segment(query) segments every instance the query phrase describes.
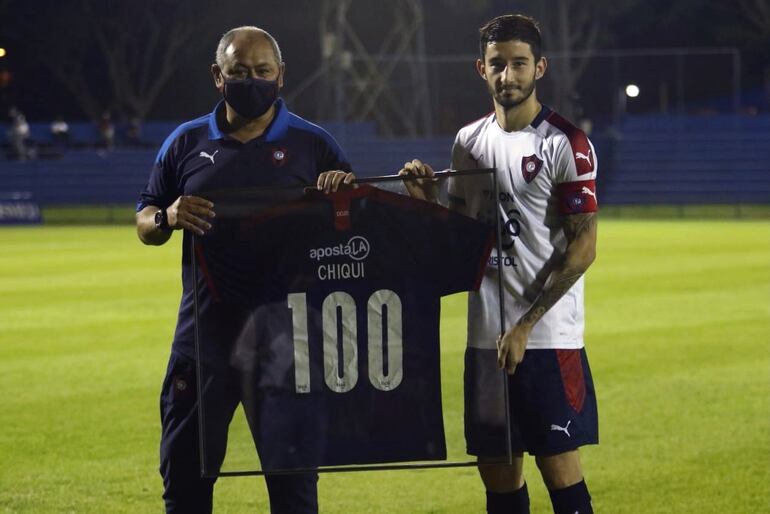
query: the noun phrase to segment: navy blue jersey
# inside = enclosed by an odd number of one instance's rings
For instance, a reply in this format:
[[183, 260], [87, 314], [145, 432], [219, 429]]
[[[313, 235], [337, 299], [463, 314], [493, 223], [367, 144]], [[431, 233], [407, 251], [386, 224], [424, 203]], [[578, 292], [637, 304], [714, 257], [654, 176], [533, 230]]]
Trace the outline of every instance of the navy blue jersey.
[[[354, 190], [326, 195], [316, 191], [307, 193], [301, 200], [219, 223], [218, 229], [196, 240], [196, 254], [209, 291], [236, 316], [241, 316], [239, 336], [231, 362], [244, 373], [243, 401], [254, 434], [264, 470], [290, 469], [334, 465], [446, 459], [441, 404], [439, 360], [440, 296], [478, 288], [493, 241], [493, 230], [477, 221], [432, 204], [366, 186]], [[201, 335], [216, 332], [201, 320]], [[201, 345], [216, 344], [201, 337]]]
[[[274, 119], [261, 137], [242, 143], [229, 137], [220, 130], [218, 122], [224, 115], [224, 103], [220, 102], [211, 113], [181, 125], [166, 139], [158, 154], [147, 185], [141, 193], [136, 212], [149, 205], [166, 208], [182, 195], [206, 196], [204, 192], [215, 190], [242, 190], [259, 187], [314, 183], [321, 172], [331, 170], [351, 171], [350, 165], [335, 140], [323, 129], [289, 112], [283, 101], [278, 99]], [[193, 282], [189, 239], [190, 235], [185, 230], [182, 261], [183, 292], [174, 340], [174, 350], [194, 358], [193, 316]], [[212, 362], [226, 362], [234, 335], [222, 331], [219, 335], [220, 344], [211, 348], [211, 353], [201, 357]], [[229, 326], [228, 320], [232, 312], [217, 312], [206, 292], [205, 284], [200, 284], [199, 307], [201, 315], [221, 316], [220, 326]]]

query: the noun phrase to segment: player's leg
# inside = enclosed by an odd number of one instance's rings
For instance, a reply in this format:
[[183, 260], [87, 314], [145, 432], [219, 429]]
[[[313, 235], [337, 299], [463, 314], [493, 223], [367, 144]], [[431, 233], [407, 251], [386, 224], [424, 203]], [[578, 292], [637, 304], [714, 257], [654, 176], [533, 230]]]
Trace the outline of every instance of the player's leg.
[[503, 464], [491, 462], [487, 462], [487, 459], [479, 458], [478, 467], [481, 478], [487, 490], [494, 492], [503, 493], [512, 491], [518, 489], [524, 485], [523, 468], [523, 454], [518, 454], [514, 456], [512, 464]]
[[591, 498], [584, 480], [578, 450], [572, 450], [560, 454], [536, 457], [536, 462], [540, 471], [551, 498], [553, 509], [556, 514], [592, 514]]
[[529, 497], [523, 474], [523, 454], [514, 455], [513, 464], [485, 463], [485, 459], [479, 459], [478, 469], [486, 490], [486, 508], [488, 514], [524, 514], [529, 513]]
[[[298, 426], [312, 427], [312, 423], [302, 424], [302, 419], [289, 415], [283, 421], [277, 420], [276, 408], [263, 398], [258, 403], [262, 405], [256, 409], [253, 400], [244, 397], [244, 406], [249, 424], [264, 470], [287, 469], [305, 469], [315, 466], [314, 452], [303, 445], [302, 436], [297, 430]], [[275, 514], [318, 514], [317, 487], [318, 473], [304, 473], [302, 474], [266, 474], [265, 478], [270, 504], [270, 513]], [[295, 460], [286, 457], [286, 451], [289, 448], [294, 451]], [[260, 419], [268, 421], [267, 425], [275, 425], [268, 429], [263, 425], [260, 431]], [[275, 419], [275, 423], [268, 422]]]
[[559, 349], [555, 350], [528, 350], [524, 359], [529, 361], [520, 379], [526, 381], [528, 393], [525, 397], [519, 396], [518, 401], [523, 403], [527, 413], [522, 431], [528, 451], [533, 454], [551, 498], [555, 514], [583, 514], [592, 513], [591, 498], [584, 480], [578, 449], [582, 445], [598, 443], [598, 424], [596, 402], [590, 370], [584, 349]]
[[315, 472], [295, 475], [265, 475], [265, 478], [269, 496], [271, 514], [318, 514], [317, 488], [318, 476]]
[[[187, 514], [208, 513], [212, 511], [213, 488], [216, 478], [201, 478], [196, 366], [194, 361], [172, 352], [163, 386], [160, 401], [162, 432], [160, 452], [160, 470], [164, 484], [164, 499], [167, 513], [183, 513]], [[212, 407], [206, 415], [207, 441], [207, 462], [209, 469], [218, 470], [224, 458], [228, 426], [238, 402], [237, 390], [227, 386], [226, 381], [212, 381], [206, 391], [206, 407]]]
[[[478, 456], [479, 465], [478, 469], [486, 490], [486, 504], [488, 514], [529, 514], [529, 497], [522, 470], [523, 464], [522, 443], [515, 422], [511, 428], [506, 425], [505, 390], [508, 381], [503, 373], [497, 367], [497, 349], [484, 349], [468, 347], [465, 356], [465, 435], [469, 454]], [[509, 427], [511, 431], [511, 439], [514, 456], [512, 465], [501, 463], [507, 461], [508, 448], [507, 444]]]
[[[272, 384], [283, 379], [282, 375], [275, 375], [276, 370], [287, 369], [283, 364], [273, 359], [280, 358], [279, 354], [261, 346], [270, 340], [271, 334], [268, 332], [251, 336], [246, 340], [257, 341], [256, 355], [261, 355], [259, 359], [244, 356], [255, 349], [242, 348], [239, 361], [241, 388], [241, 399], [246, 417], [260, 460], [262, 470], [267, 472], [265, 479], [272, 514], [318, 514], [317, 487], [318, 473], [288, 474], [269, 474], [269, 471], [314, 468], [317, 464], [315, 446], [321, 443], [319, 433], [311, 430], [314, 425], [311, 412], [315, 404], [310, 400], [303, 409], [286, 409], [285, 399], [274, 397]], [[266, 326], [270, 321], [257, 318], [266, 312], [257, 308], [246, 329], [251, 330]], [[306, 444], [306, 439], [311, 439], [313, 444]]]
[[580, 462], [579, 452], [577, 449], [554, 455], [544, 456], [536, 456], [535, 460], [546, 486], [550, 490], [562, 489], [573, 485], [583, 480], [583, 474]]

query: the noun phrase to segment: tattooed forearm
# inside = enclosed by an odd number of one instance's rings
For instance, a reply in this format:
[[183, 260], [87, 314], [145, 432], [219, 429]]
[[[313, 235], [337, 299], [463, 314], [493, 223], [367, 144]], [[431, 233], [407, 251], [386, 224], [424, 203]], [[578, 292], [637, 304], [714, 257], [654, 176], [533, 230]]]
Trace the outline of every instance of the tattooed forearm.
[[585, 272], [595, 258], [597, 220], [594, 212], [567, 216], [564, 223], [564, 230], [568, 243], [564, 257], [551, 273], [540, 293], [530, 308], [519, 321], [519, 323], [534, 325], [579, 279]]
[[563, 269], [552, 273], [542, 291], [526, 314], [521, 319], [521, 323], [531, 324], [535, 324], [575, 283], [583, 274], [585, 270], [581, 269]]
[[595, 232], [597, 221], [595, 213], [585, 213], [566, 216], [564, 222], [564, 231], [569, 245], [590, 230]]

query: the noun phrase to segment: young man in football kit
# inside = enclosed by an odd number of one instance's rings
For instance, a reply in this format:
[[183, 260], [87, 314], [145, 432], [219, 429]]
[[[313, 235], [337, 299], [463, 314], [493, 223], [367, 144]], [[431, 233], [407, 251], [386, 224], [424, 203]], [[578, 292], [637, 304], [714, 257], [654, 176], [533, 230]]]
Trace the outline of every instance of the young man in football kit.
[[[582, 445], [599, 443], [595, 394], [584, 347], [583, 275], [595, 258], [597, 232], [595, 183], [597, 164], [593, 147], [583, 132], [537, 100], [536, 83], [545, 73], [547, 64], [541, 53], [541, 35], [537, 22], [525, 15], [505, 15], [492, 20], [480, 29], [480, 56], [475, 65], [493, 100], [494, 112], [460, 129], [452, 149], [452, 169], [495, 168], [501, 194], [491, 208], [492, 218], [501, 217], [501, 242], [506, 255], [490, 260], [480, 290], [469, 294], [466, 364], [466, 439], [469, 453], [479, 456], [479, 472], [487, 492], [487, 513], [529, 513], [529, 499], [523, 472], [523, 451], [533, 454], [557, 514], [592, 513], [590, 496], [584, 480], [578, 450]], [[449, 207], [473, 216], [490, 211], [491, 187], [476, 181], [454, 179], [449, 184]], [[500, 425], [504, 423], [504, 404], [480, 407], [497, 395], [488, 388], [500, 384], [491, 378], [496, 367], [507, 370], [513, 463], [501, 463]], [[431, 166], [416, 160], [406, 163], [400, 174], [420, 179], [404, 181], [412, 196], [434, 201], [436, 189]], [[500, 335], [500, 301], [504, 304], [504, 332]], [[489, 419], [489, 410], [498, 411], [497, 419]], [[501, 299], [498, 286], [499, 275], [503, 283]]]
[[[215, 478], [201, 476], [197, 387], [194, 327], [195, 298], [190, 238], [192, 234], [203, 236], [216, 225], [214, 204], [205, 196], [212, 191], [317, 183], [319, 189], [329, 192], [353, 179], [349, 163], [334, 139], [324, 130], [292, 114], [278, 94], [283, 85], [284, 65], [278, 45], [271, 35], [256, 27], [240, 27], [227, 32], [220, 40], [211, 70], [215, 85], [224, 97], [211, 113], [181, 125], [166, 139], [159, 152], [147, 185], [140, 195], [136, 218], [138, 236], [145, 245], [166, 244], [174, 231], [184, 229], [182, 268], [183, 294], [167, 372], [162, 388], [160, 405], [162, 426], [160, 471], [163, 477], [166, 513], [211, 513]], [[229, 368], [230, 354], [236, 338], [234, 314], [217, 302], [216, 293], [203, 284], [198, 291], [199, 308], [197, 314], [211, 329], [210, 339], [214, 344], [200, 346], [200, 361], [211, 371], [204, 383], [206, 398], [206, 454], [209, 470], [217, 473], [224, 459], [229, 423], [242, 397], [236, 374]], [[276, 514], [317, 513], [317, 473], [294, 475], [266, 475], [272, 513]]]

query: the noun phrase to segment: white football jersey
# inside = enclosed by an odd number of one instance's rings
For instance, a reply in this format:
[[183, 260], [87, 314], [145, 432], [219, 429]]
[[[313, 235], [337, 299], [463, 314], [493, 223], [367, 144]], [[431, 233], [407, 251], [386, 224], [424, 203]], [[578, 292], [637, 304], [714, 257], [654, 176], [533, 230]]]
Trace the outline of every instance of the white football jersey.
[[[498, 181], [498, 198], [494, 203], [493, 179], [478, 180], [484, 176], [457, 176], [449, 184], [450, 206], [472, 217], [494, 223], [494, 211], [500, 215], [502, 258], [493, 250], [479, 291], [470, 293], [468, 311], [468, 345], [475, 348], [494, 349], [501, 330], [498, 273], [501, 268], [503, 288], [504, 326], [507, 330], [524, 314], [541, 290], [555, 260], [566, 250], [566, 240], [562, 226], [564, 215], [597, 211], [595, 187], [597, 164], [594, 149], [585, 133], [544, 105], [532, 124], [520, 131], [506, 132], [499, 126], [493, 113], [462, 128], [457, 134], [453, 148], [451, 168], [455, 170], [474, 168], [496, 168]], [[572, 287], [534, 326], [527, 349], [576, 349], [583, 347], [584, 316], [584, 281], [582, 276]]]

